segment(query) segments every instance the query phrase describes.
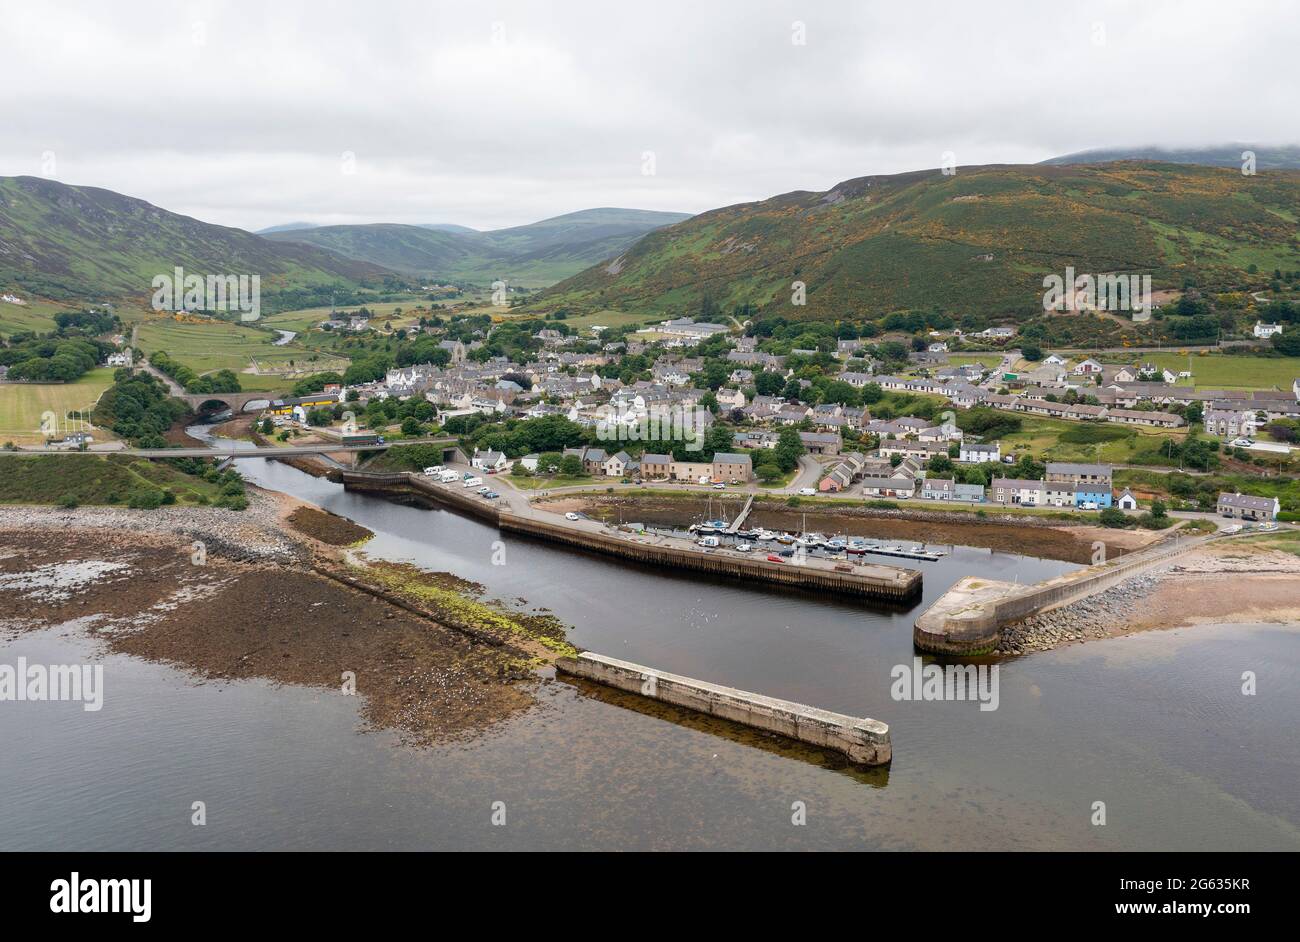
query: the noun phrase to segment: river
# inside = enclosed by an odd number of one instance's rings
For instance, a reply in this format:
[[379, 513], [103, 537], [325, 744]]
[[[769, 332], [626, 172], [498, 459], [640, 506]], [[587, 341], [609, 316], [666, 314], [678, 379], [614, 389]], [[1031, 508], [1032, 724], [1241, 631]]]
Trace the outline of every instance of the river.
[[[890, 697], [891, 667], [912, 662], [911, 625], [916, 615], [961, 574], [1033, 581], [1070, 570], [1073, 564], [959, 546], [937, 563], [923, 563], [925, 594], [915, 609], [893, 612], [846, 601], [665, 574], [520, 538], [444, 510], [407, 507], [359, 494], [277, 463], [251, 459], [240, 466], [251, 481], [319, 504], [376, 531], [367, 552], [480, 581], [494, 597], [549, 610], [574, 627], [572, 641], [600, 653], [890, 723], [895, 757], [889, 770], [857, 774], [779, 747], [756, 748], [745, 737], [720, 735], [686, 713], [662, 718], [557, 681], [540, 685], [538, 707], [465, 744], [419, 749], [399, 745], [386, 733], [361, 733], [355, 702], [328, 692], [251, 683], [200, 683], [171, 668], [112, 654], [104, 710], [85, 715], [76, 704], [0, 704], [0, 849], [273, 849], [670, 849], [1300, 849], [1300, 736], [1300, 666], [1296, 626], [1208, 626], [1099, 641], [1000, 663], [998, 710], [981, 711], [976, 703], [897, 702]], [[97, 655], [74, 625], [23, 636], [0, 647], [0, 662], [69, 662]], [[1259, 695], [1241, 694], [1244, 670], [1257, 673]], [[192, 802], [206, 802], [207, 825], [190, 824]], [[492, 825], [493, 802], [504, 802], [506, 825]], [[1094, 803], [1105, 802], [1106, 825], [1093, 825]], [[796, 802], [806, 807], [806, 825], [791, 823]]]

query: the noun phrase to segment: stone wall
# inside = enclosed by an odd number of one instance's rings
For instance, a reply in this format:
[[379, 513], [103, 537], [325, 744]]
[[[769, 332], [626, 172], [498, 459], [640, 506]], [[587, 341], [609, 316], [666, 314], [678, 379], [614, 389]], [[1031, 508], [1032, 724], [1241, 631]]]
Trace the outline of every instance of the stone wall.
[[576, 658], [561, 658], [556, 665], [560, 671], [630, 692], [841, 753], [857, 764], [873, 766], [889, 764], [893, 755], [888, 724], [871, 719], [851, 717], [788, 701], [696, 680], [585, 651]]

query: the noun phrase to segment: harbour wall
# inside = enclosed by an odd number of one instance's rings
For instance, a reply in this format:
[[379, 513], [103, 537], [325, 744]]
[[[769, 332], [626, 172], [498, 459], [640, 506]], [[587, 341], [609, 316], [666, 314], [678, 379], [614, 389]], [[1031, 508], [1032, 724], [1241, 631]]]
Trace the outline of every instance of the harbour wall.
[[871, 766], [887, 765], [892, 759], [892, 746], [888, 724], [876, 720], [852, 717], [796, 703], [697, 680], [585, 651], [576, 658], [561, 658], [556, 663], [557, 669], [565, 673], [653, 699], [841, 753], [857, 764]]
[[421, 495], [496, 525], [499, 529], [648, 565], [681, 569], [724, 577], [761, 582], [772, 585], [902, 603], [921, 593], [922, 575], [916, 570], [877, 564], [854, 566], [847, 572], [830, 566], [800, 565], [772, 562], [763, 556], [747, 557], [707, 552], [694, 546], [647, 542], [630, 534], [614, 533], [574, 524], [542, 512], [518, 513], [449, 487], [435, 485], [419, 475], [404, 472], [384, 474], [343, 471], [341, 477], [347, 489], [393, 495]]
[[962, 579], [920, 616], [914, 626], [914, 646], [919, 650], [939, 654], [970, 655], [987, 653], [998, 646], [1002, 626], [1093, 595], [1204, 544], [1211, 537], [1172, 537], [1167, 541], [1126, 555], [1115, 561], [1087, 568], [1027, 586], [1016, 586], [968, 577]]

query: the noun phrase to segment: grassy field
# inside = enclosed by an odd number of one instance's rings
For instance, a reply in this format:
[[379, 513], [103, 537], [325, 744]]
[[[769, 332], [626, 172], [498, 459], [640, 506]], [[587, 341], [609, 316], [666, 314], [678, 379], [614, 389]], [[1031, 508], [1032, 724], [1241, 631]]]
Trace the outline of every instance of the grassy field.
[[[330, 307], [324, 306], [283, 312], [267, 315], [262, 318], [261, 323], [280, 329], [303, 332], [328, 319], [331, 313]], [[381, 320], [399, 308], [404, 314], [394, 319], [394, 327], [409, 326], [418, 321], [420, 314], [412, 314], [418, 306], [427, 314], [431, 303], [422, 297], [413, 297], [406, 300], [378, 303], [370, 303], [363, 305]], [[338, 314], [345, 316], [356, 312], [362, 305], [338, 308]]]
[[950, 354], [948, 358], [950, 364], [954, 366], [967, 365], [973, 363], [979, 363], [989, 370], [997, 369], [1003, 358], [997, 354]]
[[18, 305], [0, 301], [0, 336], [7, 336], [17, 332], [26, 331], [47, 332], [55, 329], [54, 315], [71, 309], [59, 303], [35, 299], [24, 305]]
[[[1003, 437], [1003, 452], [1017, 456], [1026, 450], [1038, 460], [1100, 462], [1115, 464], [1130, 463], [1136, 454], [1157, 450], [1166, 440], [1181, 441], [1186, 435], [1186, 429], [1172, 430], [1074, 422], [1022, 414], [1022, 431]], [[1075, 440], [1089, 437], [1103, 440], [1087, 441]]]
[[174, 491], [179, 503], [197, 503], [201, 497], [209, 501], [215, 500], [219, 493], [217, 485], [183, 473], [164, 463], [125, 456], [47, 455], [28, 457], [0, 454], [0, 503], [56, 503], [69, 497], [81, 504], [124, 504], [133, 491], [162, 489]]
[[[1143, 362], [1150, 361], [1175, 373], [1190, 370], [1193, 375], [1190, 382], [1198, 388], [1279, 389], [1290, 392], [1293, 381], [1300, 376], [1300, 358], [1273, 358], [1209, 354], [1205, 356], [1170, 353], [1142, 354]], [[1184, 379], [1178, 382], [1186, 384], [1190, 381]]]
[[[0, 384], [0, 442], [11, 441], [18, 444], [38, 443], [44, 440], [40, 432], [42, 415], [48, 411], [59, 417], [59, 431], [63, 430], [63, 418], [70, 409], [89, 409], [112, 383], [113, 369], [99, 367], [72, 384]], [[103, 430], [97, 430], [93, 433], [97, 441], [111, 440], [115, 436]]]
[[1242, 538], [1241, 542], [1264, 549], [1278, 550], [1300, 556], [1300, 531], [1283, 531]]
[[238, 373], [241, 385], [246, 390], [276, 390], [293, 384], [293, 375], [257, 375], [246, 372], [255, 357], [263, 369], [290, 367], [299, 375], [331, 369], [346, 368], [347, 360], [309, 350], [295, 342], [276, 347], [274, 334], [238, 324], [220, 321], [190, 323], [159, 319], [140, 325], [138, 343], [147, 352], [162, 350], [200, 374], [228, 368]]

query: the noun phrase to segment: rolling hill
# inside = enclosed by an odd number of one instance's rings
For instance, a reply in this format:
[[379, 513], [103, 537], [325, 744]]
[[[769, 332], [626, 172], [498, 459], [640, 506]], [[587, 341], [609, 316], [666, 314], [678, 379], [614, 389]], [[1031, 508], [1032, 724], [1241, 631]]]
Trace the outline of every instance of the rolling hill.
[[343, 225], [264, 233], [268, 239], [283, 243], [299, 242], [413, 275], [486, 284], [499, 278], [524, 287], [546, 286], [620, 253], [649, 231], [690, 218], [687, 214], [611, 208], [598, 208], [571, 213], [527, 225], [491, 231], [476, 231], [448, 224], [419, 226], [394, 224]]
[[213, 225], [165, 210], [144, 201], [99, 188], [71, 186], [43, 178], [0, 177], [0, 287], [13, 287], [43, 297], [64, 300], [93, 300], [107, 298], [149, 298], [152, 278], [179, 266], [194, 274], [259, 274], [264, 304], [280, 293], [334, 285], [354, 289], [365, 284], [377, 286], [396, 277], [393, 272], [300, 243], [277, 243], [238, 229]]
[[[1232, 170], [1158, 163], [1122, 163], [1098, 166], [993, 166], [962, 168], [952, 177], [935, 170], [851, 179], [825, 192], [793, 192], [762, 201], [716, 209], [646, 236], [615, 259], [595, 265], [544, 292], [527, 307], [532, 311], [617, 309], [669, 314], [695, 314], [706, 297], [728, 311], [746, 302], [764, 313], [800, 318], [831, 318], [848, 314], [878, 314], [905, 308], [1029, 315], [1041, 312], [1042, 278], [1072, 265], [1078, 273], [1134, 272], [1152, 274], [1155, 285], [1181, 287], [1188, 276], [1207, 289], [1263, 284], [1273, 268], [1300, 269], [1300, 171], [1267, 171], [1248, 178]], [[806, 305], [792, 305], [792, 282], [806, 284]]]
[[1056, 157], [1040, 162], [1054, 165], [1110, 162], [1117, 161], [1154, 161], [1167, 163], [1188, 164], [1239, 169], [1242, 165], [1242, 152], [1251, 151], [1256, 154], [1256, 170], [1281, 169], [1300, 169], [1300, 147], [1284, 145], [1258, 145], [1237, 143], [1197, 148], [1165, 148], [1153, 146], [1130, 148], [1112, 148], [1089, 150]]

